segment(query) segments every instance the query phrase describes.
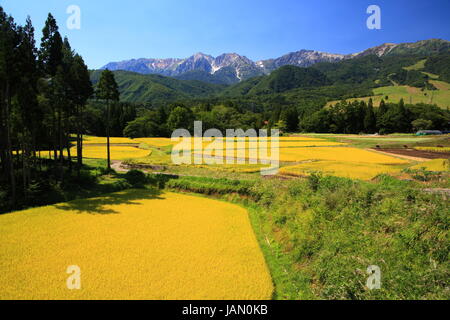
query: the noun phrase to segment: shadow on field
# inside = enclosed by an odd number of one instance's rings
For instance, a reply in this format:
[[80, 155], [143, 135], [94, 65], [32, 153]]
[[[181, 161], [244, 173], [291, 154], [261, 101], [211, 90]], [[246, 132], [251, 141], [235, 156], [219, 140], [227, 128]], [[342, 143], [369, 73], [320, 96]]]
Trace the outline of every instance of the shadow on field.
[[118, 205], [139, 205], [139, 203], [133, 200], [162, 199], [160, 190], [155, 189], [131, 189], [98, 197], [86, 199], [80, 199], [61, 204], [54, 205], [57, 209], [69, 211], [77, 211], [77, 213], [100, 214], [119, 214], [120, 212], [107, 207], [105, 206]]

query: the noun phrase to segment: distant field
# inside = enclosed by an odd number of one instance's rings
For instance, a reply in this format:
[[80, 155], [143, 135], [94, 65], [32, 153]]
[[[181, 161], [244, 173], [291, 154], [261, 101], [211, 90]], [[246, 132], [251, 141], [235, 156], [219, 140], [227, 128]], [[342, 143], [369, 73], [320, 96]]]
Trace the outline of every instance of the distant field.
[[[240, 207], [229, 203], [198, 197], [172, 193], [155, 194], [148, 190], [128, 190], [96, 198], [80, 200], [0, 215], [0, 235], [2, 242], [0, 249], [0, 299], [208, 299], [270, 299], [273, 289], [270, 275], [250, 224], [247, 211]], [[68, 290], [65, 280], [70, 276], [66, 272], [68, 265], [78, 265], [81, 270], [81, 290]]]
[[[259, 174], [261, 169], [268, 164], [249, 164], [249, 159], [255, 159], [259, 156], [259, 160], [270, 160], [272, 151], [279, 152], [279, 159], [281, 163], [280, 175], [298, 176], [307, 175], [316, 171], [324, 174], [357, 179], [369, 180], [382, 173], [391, 173], [395, 174], [408, 167], [415, 165], [420, 159], [414, 159], [395, 154], [390, 155], [370, 150], [378, 145], [382, 148], [424, 148], [431, 151], [435, 150], [439, 144], [446, 146], [450, 144], [449, 136], [417, 136], [410, 134], [396, 134], [384, 136], [367, 135], [333, 134], [299, 134], [280, 137], [279, 148], [272, 150], [270, 140], [265, 150], [258, 142], [264, 142], [265, 138], [242, 138], [224, 139], [224, 144], [215, 149], [207, 149], [213, 147], [209, 141], [191, 139], [191, 155], [192, 164], [175, 165], [172, 161], [171, 150], [176, 142], [172, 142], [170, 138], [142, 138], [132, 139], [112, 137], [111, 141], [125, 143], [121, 145], [112, 145], [111, 150], [111, 159], [120, 160], [129, 165], [141, 165], [148, 170], [167, 171], [179, 174], [196, 174], [214, 176], [225, 176], [229, 174]], [[84, 149], [84, 157], [91, 159], [106, 159], [106, 144], [99, 144], [104, 138], [88, 137], [95, 144], [87, 144]], [[227, 163], [228, 158], [226, 142], [234, 142], [235, 151], [231, 154], [238, 159], [245, 160], [247, 164], [233, 164]], [[204, 161], [217, 159], [223, 157], [223, 164], [206, 164]], [[200, 157], [203, 157], [203, 163], [195, 163]], [[76, 156], [76, 148], [72, 148], [72, 156]], [[438, 150], [447, 150], [447, 148], [438, 148]], [[259, 145], [259, 149], [254, 148]]]
[[312, 160], [342, 161], [346, 162], [359, 163], [384, 164], [405, 164], [407, 161], [362, 149], [349, 147], [317, 147], [313, 148], [283, 149], [280, 153], [280, 161], [294, 162]]
[[301, 176], [305, 176], [310, 174], [313, 172], [320, 172], [325, 175], [330, 175], [348, 178], [356, 179], [369, 180], [380, 174], [387, 173], [396, 173], [401, 171], [404, 167], [397, 165], [388, 165], [369, 163], [362, 163], [339, 161], [314, 161], [292, 166], [287, 166], [280, 169], [280, 173], [284, 175]]
[[446, 171], [450, 171], [450, 160], [448, 159], [435, 159], [429, 161], [423, 162], [414, 166], [410, 167], [410, 169], [414, 169], [419, 170], [424, 168], [429, 171], [440, 171], [438, 172]]
[[[131, 158], [138, 158], [148, 156], [152, 153], [152, 151], [125, 145], [121, 146], [114, 145], [110, 147], [111, 159], [114, 160], [123, 160]], [[88, 144], [83, 147], [83, 157], [87, 158], [98, 159], [107, 159], [107, 150], [106, 145], [90, 145]], [[77, 156], [77, 150], [74, 146], [71, 150], [71, 156]], [[67, 152], [64, 153], [67, 155]]]
[[411, 66], [403, 68], [406, 70], [420, 70], [424, 68], [425, 67], [425, 63], [427, 60], [428, 59], [424, 59], [417, 62], [417, 63]]
[[414, 149], [424, 151], [428, 151], [442, 153], [449, 153], [450, 155], [450, 147], [417, 147]]
[[[434, 80], [429, 81], [439, 90], [426, 90], [422, 91], [418, 88], [407, 86], [387, 86], [373, 89], [374, 95], [369, 97], [355, 98], [349, 99], [346, 101], [364, 101], [367, 103], [371, 97], [375, 106], [378, 107], [383, 98], [386, 102], [392, 102], [397, 103], [402, 99], [404, 99], [405, 103], [418, 103], [437, 104], [439, 107], [444, 109], [448, 107], [450, 108], [450, 84], [442, 81]], [[332, 101], [327, 103], [327, 106], [335, 105], [338, 101]], [[388, 99], [385, 99], [387, 95]]]
[[133, 140], [136, 141], [140, 143], [144, 143], [150, 146], [157, 147], [159, 147], [170, 146], [174, 144], [174, 142], [172, 142], [170, 138], [137, 138]]
[[450, 147], [450, 135], [424, 136], [417, 136], [413, 134], [402, 134], [380, 135], [366, 135], [344, 134], [308, 134], [308, 136], [312, 137], [328, 139], [328, 140], [348, 143], [349, 145], [361, 148], [374, 148], [379, 145], [382, 148], [403, 148], [407, 146], [411, 148], [420, 147], [432, 147], [441, 146]]
[[[107, 142], [107, 138], [105, 137], [85, 136], [83, 138], [83, 144], [87, 145], [90, 144], [106, 144]], [[136, 144], [137, 142], [132, 139], [124, 137], [110, 137], [110, 144]]]

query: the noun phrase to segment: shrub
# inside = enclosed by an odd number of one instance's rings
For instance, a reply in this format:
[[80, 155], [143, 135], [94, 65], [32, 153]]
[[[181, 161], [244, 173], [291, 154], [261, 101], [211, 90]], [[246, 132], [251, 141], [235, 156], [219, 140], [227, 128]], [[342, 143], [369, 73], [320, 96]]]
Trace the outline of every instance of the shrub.
[[84, 187], [86, 186], [90, 186], [94, 185], [97, 181], [97, 179], [96, 172], [92, 172], [88, 170], [80, 170], [80, 174], [73, 177], [73, 182]]
[[0, 188], [0, 213], [8, 211], [9, 208], [10, 210], [8, 203], [8, 195], [7, 191]]
[[224, 179], [218, 179], [202, 177], [180, 177], [177, 179], [172, 179], [166, 182], [167, 187], [186, 191], [195, 192], [211, 195], [212, 194], [222, 194], [237, 193], [241, 195], [248, 195], [250, 192], [250, 184], [248, 181], [244, 181]]
[[160, 189], [164, 189], [168, 181], [173, 180], [171, 179], [176, 179], [179, 177], [175, 175], [161, 174], [151, 174], [147, 176], [147, 179], [148, 183]]
[[100, 175], [105, 175], [112, 174], [116, 173], [114, 169], [110, 168], [101, 168], [100, 171]]
[[319, 187], [321, 179], [322, 179], [322, 174], [319, 172], [311, 172], [311, 173], [308, 177], [308, 182], [310, 187], [313, 191], [317, 191]]
[[142, 188], [148, 182], [147, 177], [145, 173], [139, 170], [134, 169], [129, 171], [125, 174], [125, 178], [128, 183], [132, 186], [136, 188]]

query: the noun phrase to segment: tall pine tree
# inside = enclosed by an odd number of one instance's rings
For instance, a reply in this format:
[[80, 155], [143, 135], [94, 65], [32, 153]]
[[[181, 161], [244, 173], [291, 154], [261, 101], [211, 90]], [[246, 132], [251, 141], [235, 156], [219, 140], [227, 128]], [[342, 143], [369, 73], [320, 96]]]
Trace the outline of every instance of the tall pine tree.
[[98, 81], [96, 93], [97, 98], [102, 99], [106, 101], [107, 109], [106, 129], [107, 141], [107, 165], [108, 169], [111, 169], [110, 148], [110, 116], [111, 102], [119, 101], [120, 97], [117, 84], [113, 73], [107, 69], [102, 72], [99, 82]]

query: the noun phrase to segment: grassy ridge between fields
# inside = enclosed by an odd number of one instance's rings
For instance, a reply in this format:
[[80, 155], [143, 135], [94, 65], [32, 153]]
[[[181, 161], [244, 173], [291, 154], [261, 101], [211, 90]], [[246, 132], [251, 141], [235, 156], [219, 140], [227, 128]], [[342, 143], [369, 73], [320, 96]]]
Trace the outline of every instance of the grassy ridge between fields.
[[[219, 196], [224, 199], [242, 204], [249, 209], [252, 224], [270, 269], [275, 286], [274, 298], [279, 299], [449, 299], [448, 281], [449, 277], [449, 202], [441, 195], [424, 193], [412, 182], [400, 181], [388, 176], [380, 176], [377, 183], [373, 183], [333, 177], [323, 177], [315, 174], [306, 179], [298, 179], [291, 181], [266, 180], [252, 181], [232, 181], [225, 179], [182, 177], [165, 182], [166, 187], [173, 190]], [[382, 284], [380, 290], [367, 290], [366, 283], [368, 275], [366, 271], [369, 265], [376, 265], [381, 268]]]

